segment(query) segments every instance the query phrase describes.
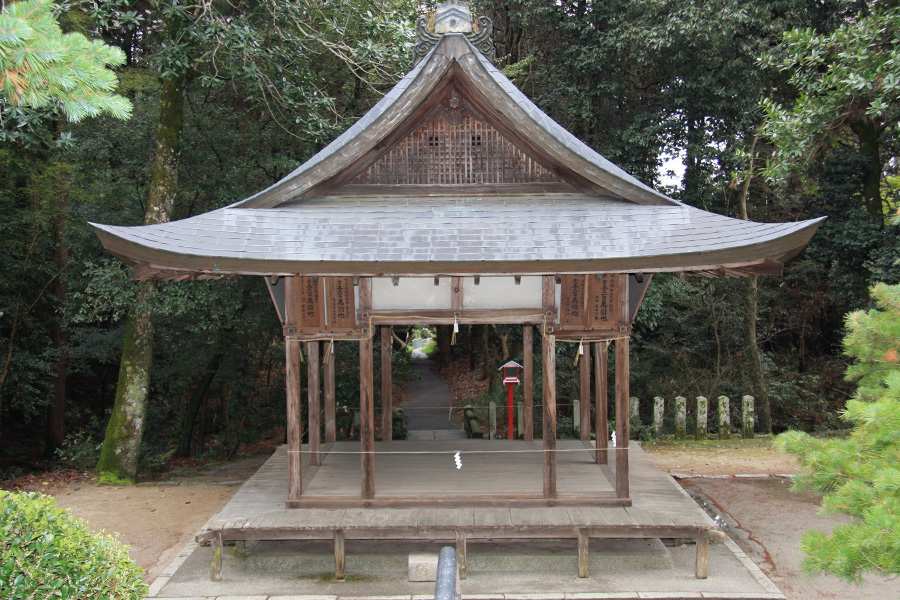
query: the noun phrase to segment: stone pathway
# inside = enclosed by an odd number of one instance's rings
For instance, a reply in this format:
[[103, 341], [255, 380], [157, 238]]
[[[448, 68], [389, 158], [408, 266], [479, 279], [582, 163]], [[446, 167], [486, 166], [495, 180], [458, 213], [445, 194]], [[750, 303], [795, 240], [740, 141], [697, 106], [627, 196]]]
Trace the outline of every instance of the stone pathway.
[[404, 415], [408, 418], [407, 439], [411, 440], [452, 439], [465, 439], [467, 436], [460, 423], [450, 411], [452, 396], [448, 386], [436, 375], [431, 372], [431, 362], [427, 359], [413, 361], [413, 366], [420, 375], [420, 379], [409, 382], [407, 389], [407, 402], [403, 404]]

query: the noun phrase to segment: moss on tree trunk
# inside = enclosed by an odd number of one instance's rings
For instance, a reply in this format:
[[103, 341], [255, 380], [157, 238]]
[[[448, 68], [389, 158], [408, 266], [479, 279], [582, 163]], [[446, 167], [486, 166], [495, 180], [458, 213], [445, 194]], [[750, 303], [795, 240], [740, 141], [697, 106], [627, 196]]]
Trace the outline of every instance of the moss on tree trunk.
[[[114, 407], [108, 424], [98, 467], [101, 483], [134, 482], [137, 471], [149, 391], [153, 341], [153, 320], [150, 298], [155, 290], [154, 281], [141, 281], [139, 285], [136, 305], [128, 319]], [[163, 80], [153, 173], [144, 220], [145, 224], [163, 223], [169, 220], [177, 188], [177, 171], [180, 154], [180, 144], [184, 118], [183, 105], [186, 77], [182, 75]]]

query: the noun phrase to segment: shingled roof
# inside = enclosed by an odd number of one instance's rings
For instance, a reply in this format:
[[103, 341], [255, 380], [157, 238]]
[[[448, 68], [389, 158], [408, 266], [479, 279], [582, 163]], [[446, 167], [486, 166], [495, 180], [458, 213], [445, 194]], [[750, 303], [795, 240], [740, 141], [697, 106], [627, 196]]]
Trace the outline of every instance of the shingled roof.
[[[237, 274], [280, 275], [356, 275], [632, 272], [679, 271], [715, 275], [779, 272], [782, 263], [806, 245], [822, 219], [786, 224], [763, 224], [720, 216], [680, 203], [646, 186], [595, 152], [543, 113], [460, 33], [445, 33], [426, 57], [363, 117], [319, 153], [275, 185], [233, 205], [181, 221], [140, 227], [93, 226], [106, 249], [134, 267], [135, 278], [195, 279]], [[475, 153], [480, 168], [501, 172], [493, 182], [472, 171]]]

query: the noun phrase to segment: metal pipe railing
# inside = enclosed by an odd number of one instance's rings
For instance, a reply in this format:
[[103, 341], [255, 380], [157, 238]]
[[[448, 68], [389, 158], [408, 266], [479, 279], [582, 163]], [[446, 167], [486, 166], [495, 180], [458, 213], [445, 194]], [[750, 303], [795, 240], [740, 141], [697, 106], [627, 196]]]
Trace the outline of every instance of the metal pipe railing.
[[457, 554], [453, 547], [448, 546], [441, 548], [438, 564], [434, 600], [460, 600], [461, 596], [458, 577]]

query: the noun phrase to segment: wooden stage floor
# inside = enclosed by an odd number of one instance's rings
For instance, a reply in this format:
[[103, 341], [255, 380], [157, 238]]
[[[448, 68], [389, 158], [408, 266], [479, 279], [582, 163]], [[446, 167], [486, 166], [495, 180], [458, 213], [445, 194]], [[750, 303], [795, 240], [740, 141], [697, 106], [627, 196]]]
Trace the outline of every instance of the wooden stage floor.
[[[376, 442], [375, 477], [376, 497], [392, 496], [409, 497], [423, 496], [540, 494], [542, 490], [542, 458], [540, 452], [518, 452], [541, 448], [541, 442], [472, 440], [435, 441]], [[620, 507], [545, 507], [541, 510], [556, 523], [580, 525], [591, 512], [598, 524], [675, 526], [688, 525], [711, 527], [714, 523], [674, 480], [658, 468], [638, 445], [632, 442], [629, 449], [632, 507]], [[212, 529], [240, 519], [247, 519], [285, 510], [298, 511], [315, 509], [285, 509], [287, 494], [287, 449], [282, 445], [206, 527]], [[304, 481], [303, 498], [359, 498], [361, 469], [358, 442], [337, 442], [319, 467], [309, 467], [309, 455], [304, 452]], [[592, 452], [581, 441], [560, 440], [558, 444], [558, 490], [561, 497], [569, 494], [588, 495], [593, 492], [613, 492], [614, 467], [592, 463]], [[507, 508], [512, 519], [532, 519], [526, 514], [533, 509]], [[464, 510], [473, 511], [472, 522], [482, 520], [474, 513], [498, 509], [473, 507]], [[462, 469], [456, 469], [453, 452], [461, 451]], [[368, 511], [401, 509], [372, 508], [349, 511], [347, 516]], [[404, 452], [439, 452], [435, 454], [408, 454]], [[299, 514], [293, 518], [303, 521]]]

